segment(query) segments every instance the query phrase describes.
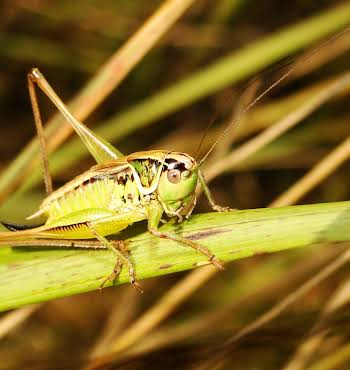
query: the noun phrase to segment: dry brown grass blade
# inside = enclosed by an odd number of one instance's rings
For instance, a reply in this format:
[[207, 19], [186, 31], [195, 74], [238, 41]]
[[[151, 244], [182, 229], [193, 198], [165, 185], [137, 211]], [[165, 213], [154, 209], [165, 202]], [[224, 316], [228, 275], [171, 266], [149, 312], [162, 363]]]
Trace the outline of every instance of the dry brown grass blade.
[[339, 37], [333, 40], [333, 42], [320, 49], [308, 63], [301, 64], [297, 67], [295, 72], [294, 77], [299, 77], [307, 74], [321, 67], [325, 64], [334, 59], [345, 53], [350, 47], [350, 35], [347, 31]]
[[217, 162], [205, 171], [206, 180], [209, 181], [226, 171], [233, 168], [253, 154], [301, 122], [306, 117], [331, 98], [349, 87], [350, 83], [350, 73], [347, 73], [331, 83], [303, 105], [292, 112], [275, 124], [263, 131], [263, 132], [239, 147], [228, 155]]
[[[230, 317], [243, 306], [249, 305], [252, 306], [271, 299], [277, 295], [282, 294], [287, 290], [292, 289], [307, 276], [310, 276], [310, 271], [316, 271], [332, 258], [339, 254], [339, 251], [325, 246], [315, 258], [311, 259], [303, 260], [291, 269], [284, 272], [282, 276], [278, 280], [266, 281], [266, 285], [260, 286], [258, 288], [243, 294], [233, 301], [229, 301], [222, 306], [205, 313], [197, 315], [192, 319], [182, 324], [175, 325], [169, 325], [169, 327], [161, 328], [153, 332], [151, 336], [143, 339], [127, 350], [122, 356], [123, 358], [147, 353], [166, 346], [176, 343], [181, 343], [181, 341], [201, 335], [211, 330], [222, 323], [226, 318]], [[239, 286], [239, 282], [235, 282], [235, 286]]]
[[158, 300], [156, 304], [147, 311], [110, 345], [109, 350], [109, 354], [96, 359], [90, 362], [83, 370], [91, 370], [108, 363], [118, 357], [118, 354], [133, 345], [142, 336], [146, 334], [166, 318], [180, 304], [193, 294], [193, 292], [201, 286], [213, 276], [218, 271], [212, 266], [206, 266], [199, 270], [195, 270], [189, 274], [183, 279], [169, 290], [165, 295]]
[[[344, 53], [350, 48], [350, 36], [348, 32], [344, 32], [344, 33], [335, 38], [331, 43], [327, 43], [322, 47], [310, 58], [308, 53], [299, 57], [299, 61], [308, 60], [308, 63], [299, 63], [296, 61], [295, 69], [289, 77], [289, 80], [293, 80], [302, 76], [308, 74]], [[216, 149], [212, 156], [216, 154], [219, 159], [220, 154], [228, 153], [229, 148], [242, 133], [249, 132], [250, 128], [250, 125], [245, 125], [246, 120], [242, 117], [240, 117], [244, 107], [249, 105], [249, 102], [252, 102], [257, 95], [257, 92], [262, 82], [263, 74], [261, 76], [252, 81], [252, 82], [243, 92], [239, 99], [237, 108], [235, 108], [230, 121], [235, 121], [237, 122], [232, 133], [226, 137], [223, 138], [220, 145]], [[315, 91], [323, 85], [316, 86]], [[328, 84], [325, 81], [325, 86]], [[227, 124], [225, 122], [224, 128]]]
[[284, 366], [282, 370], [301, 370], [305, 368], [308, 362], [316, 351], [319, 349], [329, 330], [327, 328], [327, 320], [338, 310], [349, 303], [350, 297], [350, 279], [346, 279], [335, 291], [326, 304], [319, 317], [309, 332], [305, 340], [301, 342], [290, 361]]
[[306, 370], [327, 370], [340, 369], [339, 365], [345, 365], [347, 369], [348, 367], [348, 362], [350, 358], [350, 343], [347, 343], [344, 345], [337, 347], [334, 352], [325, 358], [322, 358]]
[[1, 318], [0, 323], [0, 339], [4, 338], [8, 334], [13, 331], [17, 328], [25, 321], [35, 312], [36, 312], [41, 305], [37, 304], [35, 305], [31, 305], [18, 309], [6, 314]]
[[350, 157], [350, 137], [345, 140], [330, 153], [313, 167], [309, 172], [294, 184], [284, 193], [279, 196], [271, 205], [275, 207], [281, 207], [287, 204], [294, 204], [306, 194], [313, 189], [331, 174]]
[[[121, 295], [119, 292], [114, 304], [111, 308], [109, 317], [107, 319], [103, 329], [101, 333], [97, 339], [93, 347], [89, 352], [89, 355], [91, 359], [104, 355], [114, 337], [115, 337], [130, 320], [134, 315], [136, 311], [137, 305], [141, 296], [135, 289], [129, 289], [129, 287], [125, 288]], [[125, 309], [127, 306], [127, 310]]]
[[257, 78], [247, 87], [239, 98], [237, 103], [234, 108], [229, 121], [233, 122], [237, 122], [232, 130], [227, 134], [229, 135], [223, 137], [219, 145], [216, 147], [211, 156], [211, 160], [214, 162], [216, 158], [220, 158], [224, 156], [229, 153], [230, 149], [234, 143], [239, 137], [241, 133], [245, 131], [249, 121], [244, 113], [244, 107], [249, 106], [252, 101], [257, 97], [259, 88], [262, 82], [262, 79]]

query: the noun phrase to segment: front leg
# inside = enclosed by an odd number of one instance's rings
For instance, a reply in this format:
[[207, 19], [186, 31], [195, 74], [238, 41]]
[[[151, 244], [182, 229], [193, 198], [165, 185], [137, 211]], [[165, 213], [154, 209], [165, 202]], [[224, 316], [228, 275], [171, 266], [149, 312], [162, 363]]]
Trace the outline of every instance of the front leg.
[[206, 183], [203, 175], [201, 171], [199, 170], [198, 169], [198, 174], [200, 183], [205, 194], [211, 207], [214, 211], [221, 212], [229, 211], [234, 210], [229, 207], [224, 207], [217, 204], [215, 202], [209, 188]]
[[174, 235], [166, 233], [160, 232], [158, 229], [158, 225], [160, 221], [161, 217], [163, 213], [163, 208], [159, 205], [153, 205], [148, 208], [148, 231], [153, 235], [162, 238], [178, 242], [182, 244], [190, 247], [201, 253], [207, 257], [210, 262], [220, 270], [224, 270], [224, 266], [223, 262], [219, 259], [207, 248], [188, 239], [184, 238]]

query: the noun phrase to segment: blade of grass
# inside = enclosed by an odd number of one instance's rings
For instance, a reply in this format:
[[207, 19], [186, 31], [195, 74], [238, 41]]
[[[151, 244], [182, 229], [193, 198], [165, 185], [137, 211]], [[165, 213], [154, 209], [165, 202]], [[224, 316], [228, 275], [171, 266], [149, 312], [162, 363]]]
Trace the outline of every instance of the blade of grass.
[[[97, 337], [95, 342], [89, 353], [90, 358], [101, 356], [104, 352], [113, 338], [123, 332], [123, 328], [130, 322], [131, 322], [137, 310], [139, 301], [141, 297], [134, 289], [124, 289], [118, 296], [110, 310], [110, 314], [106, 321], [104, 326], [101, 332]], [[128, 307], [127, 311], [124, 307]]]
[[[340, 29], [350, 23], [350, 4], [345, 3], [306, 20], [269, 36], [223, 58], [211, 65], [154, 95], [142, 102], [121, 113], [102, 124], [96, 131], [101, 136], [111, 142], [121, 139], [132, 132], [143, 127], [168, 114], [216, 91], [228, 85], [239, 81], [252, 75], [283, 58]], [[87, 152], [78, 140], [74, 140], [52, 156], [50, 160], [50, 166], [53, 173], [57, 173], [80, 160]], [[27, 189], [40, 181], [41, 176], [39, 171], [26, 180], [23, 189]], [[0, 194], [8, 183], [4, 183], [0, 177]]]
[[[319, 350], [326, 336], [329, 332], [328, 323], [334, 313], [349, 303], [350, 295], [350, 279], [345, 279], [329, 298], [318, 318], [311, 329], [309, 331], [307, 336], [299, 345], [293, 356], [281, 370], [301, 370], [305, 368], [316, 351]], [[323, 362], [325, 359], [322, 359]]]
[[0, 339], [1, 339], [7, 335], [14, 327], [18, 327], [22, 323], [38, 309], [39, 305], [29, 305], [27, 306], [26, 306], [11, 312], [1, 318], [0, 325]]
[[[221, 159], [216, 161], [205, 173], [207, 181], [210, 181], [223, 172], [233, 168], [245, 160], [250, 156], [287, 131], [292, 128], [313, 112], [327, 101], [337, 94], [348, 88], [350, 84], [350, 71], [329, 84], [302, 105], [281, 119], [280, 121], [264, 130], [264, 131], [239, 147], [226, 156]], [[287, 204], [292, 204], [293, 200]]]
[[346, 368], [348, 367], [348, 363], [350, 358], [350, 343], [345, 344], [345, 345], [337, 347], [337, 348], [333, 353], [326, 357], [319, 360], [314, 364], [310, 367], [306, 369], [308, 370], [332, 370], [345, 363]]
[[324, 245], [319, 251], [314, 259], [308, 259], [290, 261], [290, 256], [283, 254], [276, 255], [254, 266], [254, 269], [248, 274], [243, 274], [230, 282], [230, 286], [222, 294], [225, 298], [225, 302], [217, 302], [216, 305], [207, 311], [188, 318], [185, 322], [171, 324], [159, 328], [150, 335], [143, 336], [139, 336], [137, 343], [129, 347], [121, 356], [123, 358], [137, 355], [152, 351], [171, 344], [178, 343], [189, 338], [194, 338], [216, 328], [221, 327], [223, 322], [241, 311], [242, 307], [253, 307], [258, 304], [273, 299], [277, 294], [282, 293], [299, 283], [314, 270], [319, 268], [332, 257], [339, 255], [339, 250], [329, 248], [329, 246]]
[[271, 205], [277, 207], [283, 206], [286, 204], [295, 203], [299, 200], [312, 189], [313, 189], [332, 173], [350, 157], [350, 137], [348, 137], [330, 153], [320, 161], [304, 176], [275, 200]]
[[[194, 290], [202, 285], [212, 276], [216, 273], [216, 269], [212, 266], [206, 266], [205, 268], [208, 272], [208, 274], [202, 274], [200, 270], [195, 271], [186, 277], [165, 295], [160, 298], [157, 303], [142, 316], [142, 319], [137, 321], [138, 325], [131, 325], [125, 333], [121, 333], [117, 340], [109, 346], [108, 354], [92, 361], [84, 370], [86, 370], [98, 367], [109, 362], [111, 354], [122, 352], [136, 342], [134, 341], [139, 338], [140, 331], [144, 332], [148, 332], [157, 325], [174, 310], [176, 306], [186, 300], [188, 296], [191, 296]], [[172, 304], [176, 301], [176, 305]]]
[[[299, 206], [274, 209], [266, 209], [204, 214], [194, 216], [179, 226], [164, 225], [163, 229], [182, 235], [205, 245], [226, 262], [260, 253], [276, 252], [284, 249], [300, 247], [323, 242], [337, 242], [350, 240], [350, 202], [323, 204]], [[34, 303], [82, 292], [96, 289], [113, 268], [114, 258], [110, 252], [102, 250], [87, 250], [27, 248], [13, 249], [4, 246], [0, 250], [0, 278], [7, 283], [0, 286], [0, 310], [15, 308], [25, 304]], [[132, 258], [136, 267], [138, 279], [189, 269], [207, 262], [204, 257], [185, 247], [153, 237], [147, 232], [128, 239]], [[124, 268], [116, 284], [128, 282], [127, 273]]]

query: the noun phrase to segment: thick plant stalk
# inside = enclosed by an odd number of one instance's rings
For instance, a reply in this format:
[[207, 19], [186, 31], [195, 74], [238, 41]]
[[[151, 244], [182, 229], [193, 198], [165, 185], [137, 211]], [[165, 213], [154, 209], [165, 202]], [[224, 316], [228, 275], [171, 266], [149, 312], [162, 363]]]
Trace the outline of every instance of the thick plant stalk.
[[[350, 241], [350, 201], [270, 209], [264, 209], [203, 214], [194, 216], [189, 220], [179, 225], [163, 225], [163, 231], [174, 232], [209, 247], [221, 260], [229, 261], [246, 257], [259, 253], [269, 253], [292, 248], [303, 247], [317, 243]], [[12, 309], [26, 304], [40, 302], [81, 292], [97, 289], [105, 277], [109, 275], [114, 265], [113, 253], [103, 250], [87, 250], [29, 247], [17, 248], [1, 247], [0, 252], [0, 279], [6, 283], [0, 285], [0, 310]], [[172, 242], [156, 238], [146, 232], [126, 240], [129, 244], [132, 259], [139, 279], [185, 270], [206, 263], [206, 258], [190, 249]], [[127, 272], [124, 268], [120, 276], [116, 281], [117, 284], [128, 282]]]

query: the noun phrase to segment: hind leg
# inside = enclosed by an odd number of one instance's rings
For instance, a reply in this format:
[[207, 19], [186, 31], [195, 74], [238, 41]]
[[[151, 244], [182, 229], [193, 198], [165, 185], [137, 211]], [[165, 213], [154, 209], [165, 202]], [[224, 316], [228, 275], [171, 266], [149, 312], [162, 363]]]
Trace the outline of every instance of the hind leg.
[[[142, 292], [140, 285], [136, 280], [136, 276], [135, 272], [134, 267], [128, 257], [126, 256], [124, 250], [123, 252], [119, 249], [121, 245], [125, 251], [125, 245], [123, 241], [118, 241], [118, 243], [111, 242], [105, 237], [98, 233], [93, 225], [89, 225], [90, 230], [99, 241], [108, 249], [114, 252], [117, 258], [117, 261], [114, 268], [112, 272], [102, 283], [100, 288], [102, 288], [107, 281], [112, 281], [119, 275], [122, 265], [126, 265], [128, 268], [129, 276], [131, 284], [140, 292]], [[122, 245], [119, 244], [122, 243]], [[118, 244], [118, 246], [115, 245]]]

